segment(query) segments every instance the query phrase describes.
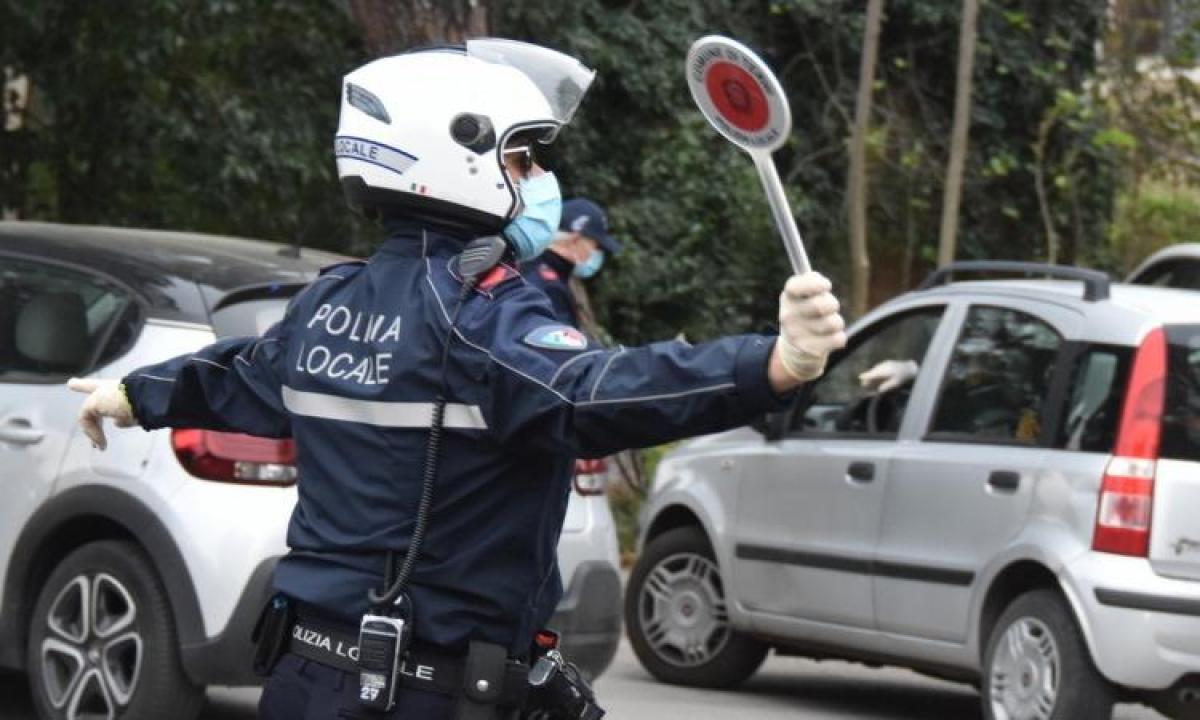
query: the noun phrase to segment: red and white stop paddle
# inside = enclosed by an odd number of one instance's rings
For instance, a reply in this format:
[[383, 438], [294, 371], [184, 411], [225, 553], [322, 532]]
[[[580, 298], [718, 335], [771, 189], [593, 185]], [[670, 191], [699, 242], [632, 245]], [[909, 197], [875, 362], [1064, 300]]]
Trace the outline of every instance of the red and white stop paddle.
[[791, 129], [790, 107], [779, 81], [765, 63], [743, 44], [722, 36], [705, 36], [694, 42], [688, 53], [686, 71], [691, 94], [708, 122], [727, 139], [750, 154], [754, 162], [794, 271], [803, 274], [810, 269], [807, 255], [771, 154], [786, 141]]

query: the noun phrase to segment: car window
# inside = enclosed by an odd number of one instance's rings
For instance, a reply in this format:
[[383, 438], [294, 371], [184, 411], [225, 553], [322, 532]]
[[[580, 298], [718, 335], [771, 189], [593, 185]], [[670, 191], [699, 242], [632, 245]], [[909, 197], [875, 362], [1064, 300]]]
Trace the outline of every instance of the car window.
[[138, 304], [134, 302], [128, 302], [123, 309], [116, 314], [109, 330], [109, 337], [95, 363], [94, 367], [98, 368], [108, 364], [122, 355], [131, 348], [142, 327], [143, 314]]
[[835, 357], [825, 373], [805, 394], [791, 427], [792, 433], [848, 433], [890, 436], [897, 433], [911, 392], [913, 377], [904, 376], [896, 387], [883, 391], [863, 386], [859, 375], [888, 361], [920, 368], [944, 310], [944, 306], [930, 306], [887, 318], [857, 334], [848, 350]]
[[931, 432], [935, 435], [952, 436], [973, 440], [1007, 441], [1034, 444], [1040, 437], [1051, 378], [1062, 339], [1048, 324], [1029, 314], [1005, 308], [973, 306], [969, 310], [946, 370]]
[[1135, 284], [1194, 290], [1200, 290], [1200, 259], [1178, 258], [1155, 263], [1130, 280]]
[[132, 298], [125, 291], [109, 281], [84, 272], [21, 258], [0, 256], [0, 382], [61, 382], [66, 376], [88, 371], [95, 359], [114, 346], [109, 343], [120, 320], [131, 317]]
[[219, 337], [259, 336], [282, 319], [287, 308], [288, 297], [277, 298], [255, 299], [235, 303], [218, 308], [212, 314], [212, 322], [215, 334]]
[[1071, 375], [1071, 382], [1067, 403], [1058, 432], [1055, 447], [1062, 449], [1086, 452], [1111, 452], [1115, 444], [1133, 350], [1127, 347], [1094, 345], [1085, 349], [1079, 354]]
[[1200, 461], [1200, 325], [1188, 325], [1167, 327], [1168, 348], [1168, 378], [1165, 397], [1165, 410], [1162, 427], [1160, 456], [1168, 459]]

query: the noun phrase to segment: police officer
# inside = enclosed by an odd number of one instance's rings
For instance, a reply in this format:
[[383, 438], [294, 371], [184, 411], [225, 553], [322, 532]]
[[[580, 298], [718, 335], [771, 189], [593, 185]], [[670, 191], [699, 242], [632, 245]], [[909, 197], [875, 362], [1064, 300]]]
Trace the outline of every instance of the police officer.
[[607, 255], [617, 255], [623, 246], [609, 234], [607, 215], [597, 203], [585, 198], [574, 198], [564, 201], [559, 229], [549, 248], [533, 261], [521, 265], [521, 273], [527, 282], [544, 290], [559, 320], [576, 327], [580, 326], [579, 310], [569, 284], [572, 275], [585, 280], [594, 276], [602, 267]]
[[[554, 237], [561, 209], [555, 178], [532, 163], [533, 143], [548, 142], [570, 120], [593, 74], [571, 57], [526, 43], [481, 38], [456, 47], [413, 52], [374, 61], [345, 76], [335, 150], [340, 179], [351, 205], [382, 220], [390, 236], [369, 260], [330, 267], [292, 300], [282, 320], [260, 337], [225, 339], [190, 355], [133, 371], [121, 380], [71, 380], [71, 388], [89, 393], [79, 414], [82, 428], [101, 450], [105, 445], [102, 418], [147, 429], [186, 426], [295, 438], [300, 482], [287, 537], [290, 550], [275, 569], [276, 606], [289, 608], [281, 650], [259, 703], [261, 718], [377, 717], [439, 719], [506, 717], [521, 695], [511, 669], [530, 657], [532, 639], [558, 603], [562, 590], [555, 560], [573, 460], [735, 427], [786, 403], [791, 390], [822, 373], [827, 354], [845, 344], [844, 326], [827, 280], [816, 274], [792, 277], [780, 297], [780, 337], [745, 334], [693, 346], [674, 341], [635, 348], [602, 349], [579, 331], [558, 321], [544, 295], [523, 281], [513, 263], [537, 257]], [[359, 703], [378, 693], [381, 676], [355, 672], [353, 644], [378, 599], [408, 570], [402, 611], [411, 634], [392, 711], [364, 715]], [[469, 242], [488, 233], [503, 233], [503, 260], [484, 273]], [[419, 533], [425, 539], [410, 567], [396, 567]], [[423, 492], [433, 488], [427, 518], [421, 511]], [[505, 667], [495, 671], [496, 648]]]

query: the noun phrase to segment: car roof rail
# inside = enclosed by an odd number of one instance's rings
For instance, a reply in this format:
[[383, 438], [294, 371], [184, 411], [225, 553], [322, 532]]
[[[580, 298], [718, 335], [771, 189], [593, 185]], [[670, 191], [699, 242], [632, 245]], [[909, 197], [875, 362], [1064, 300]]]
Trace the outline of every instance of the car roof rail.
[[1107, 273], [1095, 270], [1055, 264], [1015, 261], [998, 261], [984, 260], [954, 262], [937, 269], [928, 276], [917, 289], [926, 290], [950, 282], [953, 275], [964, 273], [986, 273], [990, 272], [1013, 273], [1032, 275], [1045, 275], [1053, 278], [1080, 281], [1084, 283], [1083, 300], [1094, 302], [1109, 299], [1111, 279]]

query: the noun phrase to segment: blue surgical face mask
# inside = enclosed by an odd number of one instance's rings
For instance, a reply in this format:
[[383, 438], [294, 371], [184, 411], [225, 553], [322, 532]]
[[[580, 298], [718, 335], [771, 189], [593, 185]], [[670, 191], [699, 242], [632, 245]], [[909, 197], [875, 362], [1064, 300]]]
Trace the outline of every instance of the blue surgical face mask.
[[605, 254], [603, 250], [599, 249], [594, 249], [583, 263], [575, 265], [573, 272], [574, 275], [582, 279], [587, 279], [595, 275], [602, 268], [605, 258]]
[[524, 206], [523, 211], [506, 226], [503, 231], [513, 247], [519, 261], [529, 260], [541, 254], [553, 241], [561, 218], [562, 202], [558, 183], [553, 173], [547, 172], [537, 176], [521, 180], [517, 187]]

